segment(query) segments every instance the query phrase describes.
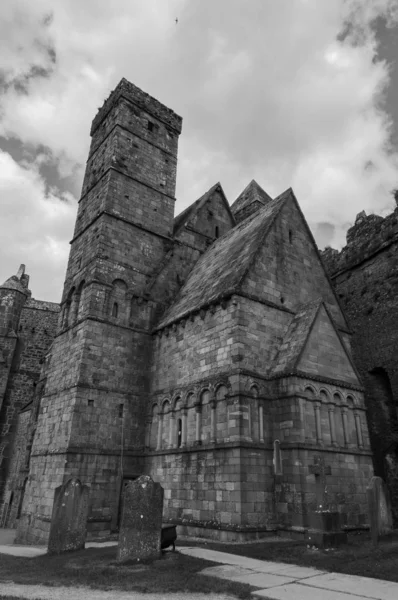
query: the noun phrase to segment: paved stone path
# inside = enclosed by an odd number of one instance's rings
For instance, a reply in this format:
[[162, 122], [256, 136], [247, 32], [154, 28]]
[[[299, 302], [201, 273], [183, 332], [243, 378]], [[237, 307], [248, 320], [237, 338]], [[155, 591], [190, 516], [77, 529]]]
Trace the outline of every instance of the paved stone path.
[[193, 547], [183, 547], [178, 549], [181, 553], [200, 558], [206, 559], [221, 564], [203, 570], [201, 574], [249, 584], [260, 589], [253, 592], [253, 598], [276, 600], [398, 600], [398, 583], [363, 577], [334, 573], [329, 573], [315, 569], [288, 564], [257, 560], [208, 549]]

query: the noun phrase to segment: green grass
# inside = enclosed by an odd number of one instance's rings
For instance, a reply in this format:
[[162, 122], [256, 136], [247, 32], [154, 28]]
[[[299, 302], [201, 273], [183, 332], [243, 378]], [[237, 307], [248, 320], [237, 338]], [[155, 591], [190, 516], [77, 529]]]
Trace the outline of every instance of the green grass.
[[[91, 548], [86, 550], [55, 556], [41, 556], [33, 558], [23, 558], [0, 554], [0, 581], [11, 581], [20, 584], [55, 586], [86, 586], [94, 589], [130, 591], [145, 593], [174, 594], [179, 592], [208, 594], [215, 593], [232, 595], [242, 600], [248, 600], [253, 589], [248, 585], [201, 575], [199, 571], [215, 564], [208, 561], [183, 555], [177, 552], [166, 552], [159, 560], [144, 564], [120, 564], [116, 562], [116, 546], [104, 548]], [[0, 596], [0, 600], [8, 600], [10, 596]]]
[[209, 543], [202, 542], [197, 544], [180, 542], [180, 545], [197, 545], [207, 548], [262, 560], [288, 563], [303, 566], [312, 567], [323, 570], [388, 580], [398, 582], [398, 531], [393, 535], [382, 541], [376, 548], [372, 546], [369, 533], [357, 533], [348, 535], [348, 544], [337, 549], [321, 550], [309, 548], [306, 542], [285, 540], [255, 543], [242, 545]]

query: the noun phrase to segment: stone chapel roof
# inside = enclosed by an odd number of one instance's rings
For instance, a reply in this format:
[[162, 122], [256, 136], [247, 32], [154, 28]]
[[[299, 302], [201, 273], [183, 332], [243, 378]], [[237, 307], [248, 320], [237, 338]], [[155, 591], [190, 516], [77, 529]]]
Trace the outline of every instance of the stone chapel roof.
[[195, 215], [202, 207], [212, 196], [217, 190], [221, 194], [224, 199], [227, 210], [230, 212], [232, 221], [235, 222], [234, 218], [222, 187], [220, 181], [214, 185], [204, 194], [198, 199], [185, 209], [185, 210], [175, 217], [174, 222], [173, 235], [174, 233], [174, 237], [188, 221], [192, 219]]
[[221, 298], [229, 296], [238, 289], [265, 237], [274, 220], [285, 202], [292, 193], [291, 187], [275, 199], [271, 200], [258, 211], [242, 221], [216, 241], [212, 245], [197, 262], [185, 284], [182, 288], [174, 303], [166, 313], [157, 327], [159, 329], [186, 316], [202, 307], [208, 306]]
[[282, 343], [274, 360], [273, 366], [271, 370], [272, 374], [278, 374], [284, 372], [292, 372], [296, 367], [311, 330], [313, 324], [320, 308], [322, 304], [322, 300], [318, 299], [303, 306], [296, 314], [292, 320], [287, 330]]
[[271, 201], [272, 199], [261, 187], [257, 182], [253, 179], [248, 185], [242, 192], [231, 206], [231, 210], [234, 215], [253, 203], [255, 204], [264, 205]]

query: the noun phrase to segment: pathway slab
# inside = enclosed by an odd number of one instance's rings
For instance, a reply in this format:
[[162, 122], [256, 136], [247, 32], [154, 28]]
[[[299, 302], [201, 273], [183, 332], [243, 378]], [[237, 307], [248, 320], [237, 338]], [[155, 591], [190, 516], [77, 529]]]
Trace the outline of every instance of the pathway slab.
[[205, 575], [248, 584], [254, 587], [265, 588], [280, 586], [294, 581], [295, 579], [268, 573], [262, 573], [238, 566], [224, 565], [220, 565], [222, 566], [210, 567], [199, 572], [203, 575]]
[[307, 581], [300, 582], [307, 586], [338, 591], [360, 596], [366, 598], [381, 600], [398, 600], [398, 583], [371, 578], [335, 573], [326, 573], [324, 575], [313, 577]]
[[45, 547], [20, 546], [14, 545], [5, 545], [0, 547], [0, 553], [6, 554], [14, 556], [25, 557], [34, 557], [46, 554], [48, 549]]
[[334, 590], [322, 589], [322, 591], [318, 588], [312, 587], [298, 583], [283, 585], [283, 586], [254, 591], [252, 594], [253, 598], [276, 600], [368, 600], [368, 597], [341, 592]]
[[281, 563], [268, 561], [264, 561], [226, 553], [203, 548], [191, 547], [182, 547], [177, 550], [184, 554], [228, 565], [235, 565], [261, 573], [271, 573], [287, 577], [296, 580], [323, 574], [324, 572], [313, 568], [296, 566], [286, 563]]

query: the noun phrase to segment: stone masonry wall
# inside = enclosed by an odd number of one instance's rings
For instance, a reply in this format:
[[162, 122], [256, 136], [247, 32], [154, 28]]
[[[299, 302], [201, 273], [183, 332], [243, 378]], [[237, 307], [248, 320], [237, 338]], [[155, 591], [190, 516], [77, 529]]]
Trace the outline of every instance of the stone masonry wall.
[[[15, 471], [10, 462], [14, 451], [18, 417], [20, 410], [33, 399], [35, 386], [39, 379], [43, 359], [53, 341], [59, 313], [59, 306], [54, 303], [35, 300], [29, 298], [23, 307], [17, 329], [16, 349], [13, 358], [2, 408], [0, 412], [0, 512], [1, 510], [1, 499], [7, 486], [7, 480], [15, 475]], [[12, 489], [12, 483], [9, 481], [8, 488]]]
[[397, 310], [398, 260], [398, 208], [393, 213], [385, 218], [374, 215], [359, 214], [355, 224], [347, 233], [347, 245], [339, 252], [328, 248], [324, 251], [323, 258], [346, 314], [353, 333], [352, 340], [353, 355], [366, 389], [366, 404], [368, 411], [368, 421], [374, 457], [375, 474], [381, 476], [387, 481], [392, 495], [395, 523], [398, 523], [398, 375], [395, 357], [398, 350]]

